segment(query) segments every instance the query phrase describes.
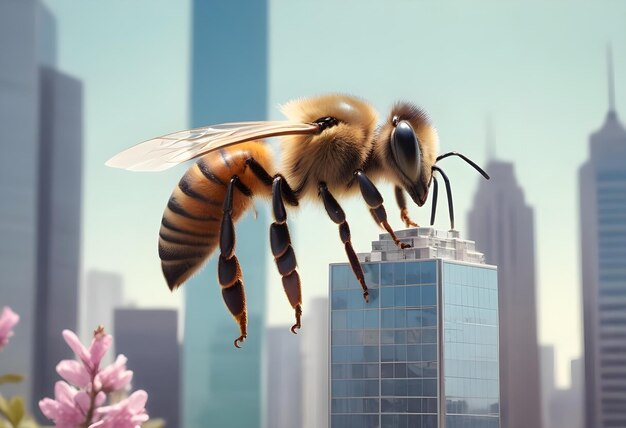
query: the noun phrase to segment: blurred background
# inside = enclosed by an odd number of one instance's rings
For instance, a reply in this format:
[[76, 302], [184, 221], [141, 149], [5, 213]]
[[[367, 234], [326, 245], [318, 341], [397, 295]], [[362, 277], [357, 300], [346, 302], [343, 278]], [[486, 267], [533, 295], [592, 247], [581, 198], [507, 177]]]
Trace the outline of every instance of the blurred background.
[[[325, 417], [316, 422], [326, 384], [315, 371], [327, 362], [328, 263], [346, 260], [336, 229], [318, 204], [306, 204], [289, 216], [303, 283], [304, 325], [298, 337], [287, 333], [294, 314], [284, 296], [267, 241], [268, 206], [257, 201], [257, 219], [251, 213], [237, 226], [238, 250], [246, 281], [250, 327], [244, 350], [231, 347], [239, 331], [221, 301], [214, 259], [179, 291], [169, 292], [161, 272], [156, 246], [161, 214], [186, 165], [159, 173], [136, 173], [107, 168], [103, 163], [117, 152], [149, 138], [187, 128], [229, 121], [281, 120], [279, 105], [295, 98], [334, 92], [354, 94], [372, 102], [383, 120], [395, 100], [413, 101], [427, 110], [439, 132], [441, 151], [458, 150], [487, 168], [494, 178], [488, 183], [458, 159], [445, 161], [453, 187], [458, 230], [503, 269], [514, 264], [518, 297], [500, 311], [520, 320], [510, 334], [511, 346], [522, 343], [532, 382], [514, 389], [521, 396], [541, 397], [535, 406], [544, 427], [584, 427], [584, 386], [583, 294], [593, 318], [605, 307], [596, 302], [599, 270], [591, 267], [584, 282], [585, 250], [597, 258], [598, 237], [609, 235], [620, 258], [611, 266], [612, 316], [623, 331], [626, 321], [626, 274], [619, 260], [626, 256], [626, 185], [618, 183], [608, 206], [585, 184], [597, 178], [604, 160], [614, 160], [613, 171], [626, 167], [621, 161], [626, 139], [622, 121], [626, 113], [626, 4], [620, 1], [588, 2], [410, 2], [261, 0], [252, 5], [245, 2], [138, 0], [132, 1], [0, 0], [0, 305], [9, 305], [22, 316], [11, 344], [0, 356], [0, 371], [27, 373], [27, 381], [6, 391], [24, 393], [32, 404], [53, 391], [56, 361], [69, 356], [60, 334], [63, 327], [80, 331], [85, 341], [99, 323], [116, 336], [116, 353], [124, 352], [136, 373], [135, 386], [149, 391], [148, 412], [175, 427], [200, 427], [211, 421], [218, 427], [276, 426], [268, 416], [288, 409], [303, 426], [326, 426]], [[341, 201], [349, 220], [356, 252], [366, 252], [379, 233], [361, 199]], [[507, 205], [505, 227], [524, 231], [505, 238], [483, 237], [474, 212], [493, 198]], [[293, 391], [277, 404], [265, 391], [279, 371]], [[395, 210], [392, 188], [381, 185], [393, 228], [404, 228]], [[421, 224], [428, 224], [429, 208], [410, 207], [410, 215]], [[444, 198], [435, 227], [449, 228]], [[621, 335], [615, 357], [626, 365], [626, 346]], [[524, 236], [524, 258], [509, 251]], [[617, 398], [626, 400], [626, 382], [616, 385]], [[615, 152], [602, 148], [616, 143]], [[568, 411], [572, 420], [558, 418]]]

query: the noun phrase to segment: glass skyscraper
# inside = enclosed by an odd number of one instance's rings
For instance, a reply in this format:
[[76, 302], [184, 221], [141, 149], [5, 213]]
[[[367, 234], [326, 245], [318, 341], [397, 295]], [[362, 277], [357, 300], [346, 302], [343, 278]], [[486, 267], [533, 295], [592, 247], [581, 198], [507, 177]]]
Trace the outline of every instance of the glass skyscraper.
[[[259, 428], [262, 424], [262, 350], [265, 314], [266, 274], [265, 256], [269, 253], [268, 232], [269, 222], [264, 207], [260, 207], [256, 221], [251, 211], [236, 223], [237, 245], [236, 253], [243, 271], [248, 313], [248, 337], [240, 350], [233, 347], [233, 341], [239, 334], [239, 329], [224, 304], [217, 278], [217, 254], [213, 254], [205, 266], [185, 284], [185, 319], [183, 351], [183, 426], [189, 428], [212, 426], [224, 428]], [[244, 8], [238, 3], [193, 0], [192, 5], [192, 38], [190, 102], [190, 127], [199, 127], [217, 123], [266, 120], [267, 113], [267, 4], [265, 0], [248, 4]]]
[[361, 288], [347, 263], [333, 264], [330, 268], [331, 323], [330, 356], [330, 426], [334, 428], [355, 427], [434, 428], [442, 426], [449, 428], [499, 428], [498, 311], [496, 267], [484, 264], [484, 257], [475, 251], [473, 242], [459, 239], [457, 232], [440, 232], [428, 227], [397, 232], [402, 241], [411, 243], [413, 248], [399, 251], [387, 234], [381, 234], [371, 253], [359, 255], [370, 291], [370, 303], [363, 301]]

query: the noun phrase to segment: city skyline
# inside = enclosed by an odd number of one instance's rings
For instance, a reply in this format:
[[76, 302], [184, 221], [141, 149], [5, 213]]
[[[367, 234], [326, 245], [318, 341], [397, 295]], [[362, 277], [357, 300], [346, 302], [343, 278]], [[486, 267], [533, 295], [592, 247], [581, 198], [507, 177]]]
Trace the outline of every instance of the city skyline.
[[[544, 13], [533, 14], [530, 2], [505, 8], [488, 2], [465, 21], [456, 15], [450, 5], [408, 5], [406, 16], [430, 16], [428, 22], [403, 27], [415, 29], [415, 41], [422, 34], [443, 35], [434, 54], [426, 54], [425, 67], [403, 65], [388, 79], [414, 89], [380, 87], [369, 84], [373, 76], [388, 76], [376, 68], [357, 79], [349, 66], [331, 51], [329, 61], [338, 65], [332, 72], [311, 64], [312, 58], [303, 58], [298, 67], [286, 61], [288, 52], [316, 50], [309, 38], [295, 48], [289, 46], [289, 34], [315, 34], [307, 22], [301, 22], [296, 32], [289, 16], [309, 16], [319, 23], [319, 12], [273, 1], [269, 13], [274, 27], [270, 32], [271, 57], [269, 109], [278, 117], [274, 105], [293, 97], [336, 89], [353, 92], [370, 99], [380, 108], [390, 104], [393, 93], [419, 101], [428, 107], [439, 128], [446, 148], [460, 149], [480, 160], [484, 112], [496, 110], [495, 120], [501, 157], [515, 160], [519, 178], [537, 212], [540, 342], [557, 344], [558, 384], [567, 384], [567, 362], [580, 353], [577, 322], [578, 299], [561, 284], [578, 284], [575, 200], [575, 169], [584, 160], [584, 139], [605, 111], [603, 52], [606, 42], [613, 39], [617, 64], [625, 57], [624, 30], [618, 19], [626, 7], [612, 1], [597, 5], [580, 5], [559, 22], [560, 33], [553, 35], [551, 21], [558, 15], [554, 5], [533, 4]], [[164, 204], [181, 171], [162, 174], [115, 174], [100, 165], [115, 152], [147, 137], [187, 127], [187, 81], [190, 4], [146, 3], [94, 5], [78, 5], [62, 0], [48, 4], [59, 19], [59, 64], [69, 72], [84, 79], [86, 86], [86, 171], [84, 267], [118, 271], [124, 275], [130, 299], [142, 306], [181, 306], [182, 293], [170, 294], [164, 284], [155, 254], [154, 235]], [[453, 178], [460, 229], [465, 229], [461, 214], [467, 210], [471, 185], [465, 190], [460, 183], [478, 181], [457, 168]], [[324, 294], [317, 272], [326, 259], [303, 269], [304, 313], [310, 298]], [[269, 295], [268, 312], [272, 324], [288, 322], [281, 291]], [[317, 214], [301, 212], [296, 218], [294, 238], [303, 244], [316, 242], [299, 224], [308, 224]], [[366, 248], [372, 226], [369, 217], [350, 222], [357, 232], [358, 248]], [[477, 83], [462, 89], [451, 71], [455, 58], [464, 60], [464, 69]], [[109, 33], [104, 22], [116, 22], [142, 37], [126, 37]], [[355, 55], [368, 59], [370, 52], [390, 58], [386, 43], [382, 41]], [[386, 5], [356, 8], [390, 21]], [[550, 168], [557, 178], [547, 184], [535, 171]], [[112, 235], [113, 228], [125, 231], [128, 247], [120, 250], [120, 240]], [[526, 150], [536, 137], [542, 141], [542, 157], [536, 158], [536, 150]], [[300, 262], [321, 256], [305, 249], [298, 252]], [[337, 232], [323, 222], [315, 229], [328, 237]], [[344, 256], [332, 247], [324, 257], [340, 262]], [[559, 200], [563, 211], [553, 209], [554, 189], [560, 187]], [[534, 36], [518, 26], [516, 22], [532, 22]], [[362, 213], [361, 203], [349, 203], [346, 212]], [[542, 263], [548, 254], [557, 254], [552, 267]], [[380, 26], [368, 19], [366, 27], [376, 34]], [[443, 73], [434, 73], [426, 64], [441, 64]], [[455, 49], [450, 42], [461, 33], [465, 35]], [[441, 19], [447, 12], [456, 17], [448, 25]], [[623, 105], [623, 91], [617, 90], [616, 105]], [[166, 34], [153, 23], [168, 23]], [[426, 210], [418, 210], [418, 216], [426, 224]], [[541, 132], [527, 128], [529, 123], [539, 125]], [[285, 76], [302, 76], [292, 83]], [[345, 24], [361, 36], [361, 29]], [[167, 67], [155, 67], [167, 58]], [[329, 27], [339, 27], [330, 17]], [[493, 40], [485, 34], [501, 34]], [[338, 16], [347, 10], [339, 5]], [[467, 27], [473, 21], [484, 25]], [[159, 50], [143, 49], [148, 44]], [[564, 273], [557, 276], [555, 265]]]

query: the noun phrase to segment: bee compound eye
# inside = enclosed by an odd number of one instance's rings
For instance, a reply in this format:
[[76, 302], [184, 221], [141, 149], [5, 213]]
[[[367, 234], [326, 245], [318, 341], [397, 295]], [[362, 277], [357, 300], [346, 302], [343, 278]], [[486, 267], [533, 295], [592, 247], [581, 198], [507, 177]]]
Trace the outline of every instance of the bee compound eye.
[[391, 150], [395, 161], [402, 173], [411, 181], [415, 181], [419, 175], [420, 163], [420, 151], [417, 137], [411, 125], [406, 121], [400, 121], [392, 132], [391, 139]]

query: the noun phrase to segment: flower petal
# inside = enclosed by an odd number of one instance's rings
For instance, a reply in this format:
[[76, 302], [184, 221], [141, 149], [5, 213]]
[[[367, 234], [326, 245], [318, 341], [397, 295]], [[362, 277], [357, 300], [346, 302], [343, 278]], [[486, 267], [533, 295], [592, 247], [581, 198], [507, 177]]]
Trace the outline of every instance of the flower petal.
[[84, 364], [88, 365], [91, 358], [89, 351], [85, 347], [80, 341], [73, 331], [65, 329], [62, 333], [65, 340], [69, 347], [73, 350], [76, 355]]
[[83, 364], [79, 363], [78, 361], [72, 360], [63, 360], [56, 366], [56, 370], [60, 376], [61, 376], [68, 382], [78, 387], [83, 388], [87, 386], [90, 381], [90, 376]]

